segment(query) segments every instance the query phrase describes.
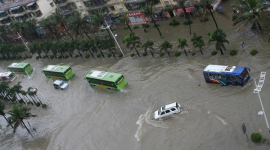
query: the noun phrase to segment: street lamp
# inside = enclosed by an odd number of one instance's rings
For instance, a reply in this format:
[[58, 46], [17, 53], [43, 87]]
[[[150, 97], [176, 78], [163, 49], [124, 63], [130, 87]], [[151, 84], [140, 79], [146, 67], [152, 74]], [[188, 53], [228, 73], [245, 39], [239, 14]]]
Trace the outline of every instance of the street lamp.
[[[264, 108], [260, 95], [260, 92], [263, 86], [266, 75], [266, 72], [261, 72], [260, 76], [259, 76], [255, 78], [254, 77], [254, 82], [256, 87], [253, 92], [253, 93], [257, 93], [259, 97], [260, 103], [262, 108], [262, 112], [263, 112], [266, 123], [269, 133], [270, 133], [269, 123], [268, 122], [266, 114]], [[259, 80], [258, 84], [257, 84], [255, 79], [257, 78], [260, 77]]]
[[18, 32], [16, 33], [20, 36], [17, 38], [20, 38], [30, 53], [30, 50], [27, 45], [29, 43], [25, 43], [25, 42], [20, 34]]

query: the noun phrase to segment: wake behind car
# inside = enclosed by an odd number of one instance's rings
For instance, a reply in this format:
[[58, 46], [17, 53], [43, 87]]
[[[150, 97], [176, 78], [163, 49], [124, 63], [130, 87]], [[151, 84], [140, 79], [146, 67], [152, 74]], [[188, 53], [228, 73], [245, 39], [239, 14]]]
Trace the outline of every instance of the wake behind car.
[[174, 114], [179, 113], [181, 112], [181, 108], [180, 104], [179, 104], [176, 102], [162, 106], [159, 110], [155, 111], [154, 116], [155, 119], [159, 119], [164, 117], [169, 116]]
[[59, 80], [55, 80], [53, 83], [53, 85], [55, 89], [59, 89], [63, 90], [67, 88], [69, 86], [68, 83], [63, 82], [65, 81]]

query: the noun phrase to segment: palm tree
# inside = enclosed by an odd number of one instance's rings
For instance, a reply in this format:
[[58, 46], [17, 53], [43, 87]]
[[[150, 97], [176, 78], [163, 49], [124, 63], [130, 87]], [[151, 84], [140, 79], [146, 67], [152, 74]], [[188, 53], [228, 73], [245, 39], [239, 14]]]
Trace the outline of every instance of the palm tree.
[[12, 128], [14, 128], [10, 123], [7, 118], [6, 119], [5, 112], [4, 111], [5, 107], [4, 103], [0, 101], [0, 115], [3, 116], [8, 123]]
[[40, 21], [41, 26], [45, 29], [48, 30], [52, 35], [53, 33], [53, 35], [57, 40], [60, 44], [60, 42], [58, 38], [55, 33], [57, 32], [53, 29], [53, 25], [52, 22], [47, 19], [51, 19], [49, 18], [46, 19], [44, 19]]
[[16, 93], [16, 95], [18, 95], [19, 96], [21, 100], [23, 100], [24, 103], [26, 104], [26, 103], [20, 95], [21, 91], [20, 93], [22, 87], [21, 84], [21, 82], [19, 82], [12, 87], [12, 89], [13, 87]]
[[7, 92], [9, 88], [8, 83], [4, 82], [0, 82], [0, 92], [1, 96], [5, 99], [7, 96]]
[[7, 27], [5, 25], [1, 25], [3, 26], [0, 26], [0, 30], [1, 40], [3, 40], [7, 43], [9, 43], [8, 40], [7, 33], [8, 35], [7, 31]]
[[97, 11], [93, 14], [95, 15], [91, 15], [91, 23], [94, 27], [98, 31], [101, 25], [103, 25], [104, 21], [104, 16], [102, 11]]
[[90, 30], [91, 29], [90, 26], [90, 22], [85, 19], [86, 18], [81, 18], [81, 11], [80, 13], [76, 12], [68, 19], [68, 24], [72, 30], [75, 35], [75, 40], [80, 33], [83, 38], [83, 36], [82, 32], [84, 32], [85, 35], [90, 39], [91, 39], [87, 33], [86, 31]]
[[91, 41], [88, 39], [83, 39], [81, 43], [80, 47], [82, 51], [89, 51], [93, 58], [94, 58], [94, 56], [90, 48], [91, 48], [92, 44], [91, 46]]
[[0, 44], [0, 52], [3, 58], [6, 59], [6, 53], [5, 55], [6, 48], [6, 44]]
[[185, 5], [186, 1], [187, 0], [178, 0], [178, 2], [179, 6], [183, 9], [185, 17], [186, 17], [188, 22], [187, 22], [189, 26], [189, 29], [191, 35], [191, 23], [192, 23], [190, 19], [190, 16], [188, 15], [187, 14]]
[[122, 13], [122, 17], [120, 19], [121, 22], [126, 24], [130, 31], [131, 32], [133, 32], [130, 26], [129, 25], [129, 20], [126, 15], [127, 15], [127, 12], [123, 12], [125, 13]]
[[[27, 93], [33, 100], [33, 96], [35, 99], [39, 99], [38, 100], [42, 105], [42, 102], [41, 101], [37, 95], [37, 89], [35, 88], [29, 87], [27, 91]], [[34, 100], [34, 102], [35, 102], [35, 101]]]
[[200, 51], [203, 56], [202, 47], [206, 45], [205, 44], [202, 36], [197, 36], [195, 32], [193, 35], [193, 39], [192, 37], [191, 42], [192, 42], [194, 47], [197, 48], [199, 48]]
[[68, 34], [71, 38], [73, 40], [74, 40], [72, 36], [70, 34], [66, 27], [66, 19], [65, 15], [61, 14], [61, 13], [57, 8], [53, 14], [52, 12], [52, 17], [54, 22], [57, 24], [60, 24], [58, 25], [62, 28], [60, 29], [63, 34], [64, 34], [62, 30], [63, 27], [64, 29]]
[[38, 52], [40, 52], [41, 53], [42, 51], [49, 60], [48, 54], [46, 53], [50, 52], [46, 49], [45, 45], [47, 44], [44, 42], [43, 43], [39, 43], [37, 46]]
[[82, 59], [82, 54], [80, 52], [78, 48], [80, 47], [80, 42], [79, 44], [78, 40], [72, 40], [69, 45], [70, 47], [70, 49], [76, 49]]
[[[55, 58], [57, 59], [57, 53], [59, 52], [60, 46], [59, 45], [61, 44], [57, 43], [52, 43], [51, 48], [51, 50]], [[64, 58], [64, 55], [61, 53], [60, 53], [63, 58]]]
[[153, 41], [149, 40], [147, 40], [142, 46], [143, 49], [144, 47], [145, 53], [147, 53], [148, 48], [151, 54], [153, 58], [154, 56], [153, 52], [154, 50], [153, 45], [154, 45]]
[[213, 5], [212, 7], [213, 0], [200, 0], [200, 5], [201, 5], [210, 12], [211, 15], [217, 29], [218, 29], [218, 26], [216, 21], [213, 15]]
[[92, 45], [92, 50], [95, 51], [100, 51], [101, 54], [104, 59], [104, 55], [101, 49], [102, 49], [102, 43], [103, 43], [99, 36], [95, 36], [95, 38], [91, 41], [93, 42]]
[[179, 43], [178, 48], [182, 48], [180, 49], [184, 50], [186, 57], [187, 55], [187, 51], [186, 53], [185, 47], [187, 47], [188, 46], [187, 41], [185, 38], [180, 38], [182, 39], [178, 39]]
[[153, 8], [153, 4], [151, 2], [149, 6], [148, 4], [145, 8], [144, 6], [144, 14], [148, 17], [150, 17], [154, 24], [154, 25], [157, 29], [159, 33], [161, 38], [163, 38], [162, 34], [161, 34], [160, 30], [157, 25], [153, 17], [154, 14], [153, 10], [152, 6]]
[[72, 54], [74, 51], [74, 49], [70, 48], [70, 46], [69, 42], [65, 41], [64, 40], [61, 44], [61, 50], [65, 50], [69, 52], [71, 58], [72, 57], [73, 58]]
[[115, 55], [113, 51], [115, 51], [116, 50], [115, 45], [115, 41], [108, 36], [106, 36], [105, 36], [103, 41], [102, 39], [102, 49], [106, 50], [107, 49], [111, 54], [112, 52], [112, 54], [115, 58]]
[[216, 50], [220, 50], [221, 54], [224, 55], [223, 50], [222, 52], [222, 47], [225, 51], [226, 49], [224, 45], [224, 43], [230, 44], [228, 43], [230, 42], [226, 39], [226, 35], [221, 29], [217, 29], [214, 33], [208, 33], [209, 37], [210, 37], [209, 42], [210, 45], [210, 42], [215, 41], [216, 41]]
[[22, 126], [22, 127], [26, 128], [26, 129], [31, 136], [32, 136], [32, 134], [25, 124], [24, 121], [24, 119], [26, 119], [30, 117], [34, 117], [36, 115], [33, 115], [27, 111], [31, 110], [29, 109], [31, 108], [16, 106], [18, 105], [14, 105], [12, 109], [13, 110], [8, 111], [8, 115], [9, 114], [12, 116], [8, 117], [8, 122], [12, 124], [14, 124], [14, 132], [12, 133], [15, 133], [18, 126]]
[[[32, 53], [33, 56], [33, 54], [38, 52], [39, 51], [38, 48], [38, 44], [34, 43], [31, 45], [30, 44], [29, 50], [30, 48], [30, 52]], [[40, 54], [42, 53], [38, 53], [38, 54], [41, 59], [41, 55]]]
[[24, 26], [25, 24], [25, 29], [28, 34], [31, 35], [36, 36], [37, 35], [41, 40], [43, 43], [43, 40], [41, 36], [37, 34], [36, 28], [37, 29], [38, 28], [36, 24], [36, 20], [34, 19], [28, 19], [27, 21], [26, 19]]
[[242, 26], [246, 25], [251, 24], [253, 28], [257, 26], [261, 32], [262, 30], [262, 28], [261, 21], [263, 17], [263, 11], [267, 9], [269, 6], [266, 2], [265, 4], [265, 0], [248, 0], [242, 1], [244, 0], [239, 0], [239, 3], [233, 3], [232, 6], [240, 10], [242, 13], [234, 20], [233, 25], [238, 25], [236, 24], [242, 23], [241, 27]]
[[136, 37], [134, 32], [131, 32], [129, 36], [125, 36], [124, 40], [123, 41], [125, 44], [126, 42], [126, 47], [130, 49], [130, 50], [135, 49], [136, 52], [139, 57], [140, 57], [140, 55], [137, 49], [138, 47], [139, 49], [140, 45], [142, 45], [140, 41], [140, 39], [137, 35]]
[[159, 47], [161, 51], [165, 50], [163, 51], [167, 52], [168, 56], [170, 57], [169, 51], [168, 50], [169, 48], [172, 49], [172, 44], [167, 41], [164, 41]]

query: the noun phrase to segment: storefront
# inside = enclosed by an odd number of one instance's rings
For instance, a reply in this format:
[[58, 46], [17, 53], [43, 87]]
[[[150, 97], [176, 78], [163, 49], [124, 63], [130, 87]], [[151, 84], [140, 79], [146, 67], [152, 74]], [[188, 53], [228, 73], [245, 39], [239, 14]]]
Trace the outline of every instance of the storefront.
[[131, 25], [132, 24], [141, 24], [146, 23], [146, 20], [143, 14], [139, 12], [137, 13], [133, 13], [127, 14], [127, 18], [129, 19]]

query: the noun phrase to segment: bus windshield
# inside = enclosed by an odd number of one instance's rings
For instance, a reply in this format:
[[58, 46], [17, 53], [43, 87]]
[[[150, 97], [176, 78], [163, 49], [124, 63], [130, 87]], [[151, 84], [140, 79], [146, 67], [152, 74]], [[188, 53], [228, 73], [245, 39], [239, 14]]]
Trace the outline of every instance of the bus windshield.
[[243, 77], [244, 81], [249, 77], [249, 74], [246, 68], [241, 74], [241, 77]]

